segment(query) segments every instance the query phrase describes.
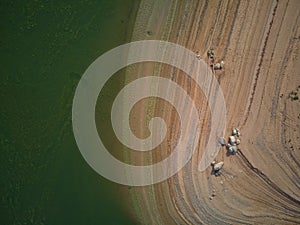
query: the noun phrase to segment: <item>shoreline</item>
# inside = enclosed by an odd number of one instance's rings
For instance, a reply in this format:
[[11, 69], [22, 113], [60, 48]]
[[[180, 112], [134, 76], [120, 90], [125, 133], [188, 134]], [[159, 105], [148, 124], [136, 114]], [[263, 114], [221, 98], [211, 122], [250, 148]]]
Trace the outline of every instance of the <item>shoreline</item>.
[[[175, 1], [171, 2], [165, 1], [163, 7], [161, 6], [159, 1], [148, 1], [142, 0], [137, 14], [135, 24], [133, 30], [131, 41], [146, 40], [157, 39], [164, 40], [168, 40], [169, 34], [170, 33], [174, 15], [174, 10], [172, 11]], [[146, 224], [150, 221], [155, 221], [154, 216], [147, 217], [145, 211], [141, 211], [140, 209], [144, 199], [146, 198], [149, 203], [148, 206], [148, 210], [154, 211], [159, 214], [158, 209], [155, 208], [156, 202], [154, 192], [150, 185], [148, 188], [140, 187], [132, 187], [129, 191], [131, 198], [131, 203], [133, 207], [133, 212], [137, 217], [140, 224]], [[148, 66], [138, 65], [134, 65], [126, 68], [126, 76], [125, 85], [129, 83], [134, 79], [141, 76], [142, 71], [149, 76], [159, 72], [159, 68], [152, 65]], [[155, 106], [149, 102], [145, 101], [137, 113], [141, 116], [141, 120], [146, 120], [154, 115]], [[151, 154], [146, 155], [146, 157], [141, 155], [133, 155], [129, 152], [128, 154], [124, 153], [123, 156], [124, 161], [128, 163], [132, 163], [132, 161], [140, 161], [144, 162], [146, 161], [152, 163], [152, 158]], [[145, 134], [142, 126], [140, 130], [142, 136]], [[156, 221], [157, 224], [162, 224], [162, 221]], [[150, 213], [149, 215], [154, 215]]]

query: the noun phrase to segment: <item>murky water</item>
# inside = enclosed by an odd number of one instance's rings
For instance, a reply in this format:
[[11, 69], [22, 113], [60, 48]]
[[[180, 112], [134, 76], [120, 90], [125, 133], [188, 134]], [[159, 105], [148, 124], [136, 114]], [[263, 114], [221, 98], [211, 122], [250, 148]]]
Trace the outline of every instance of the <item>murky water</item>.
[[[80, 77], [89, 65], [99, 56], [108, 50], [121, 44], [128, 42], [139, 2], [134, 0], [121, 0], [107, 1], [103, 0], [69, 1], [1, 1], [0, 14], [0, 43], [1, 53], [0, 98], [1, 102], [0, 145], [1, 152], [0, 171], [1, 182], [0, 186], [1, 200], [0, 220], [1, 224], [73, 224], [101, 224], [110, 225], [136, 224], [131, 218], [119, 193], [120, 186], [104, 179], [91, 169], [83, 159], [76, 145], [72, 131], [71, 114], [72, 102], [75, 89]], [[117, 79], [111, 85], [106, 87], [105, 102], [110, 102], [114, 96], [115, 88], [120, 86], [121, 79]]]

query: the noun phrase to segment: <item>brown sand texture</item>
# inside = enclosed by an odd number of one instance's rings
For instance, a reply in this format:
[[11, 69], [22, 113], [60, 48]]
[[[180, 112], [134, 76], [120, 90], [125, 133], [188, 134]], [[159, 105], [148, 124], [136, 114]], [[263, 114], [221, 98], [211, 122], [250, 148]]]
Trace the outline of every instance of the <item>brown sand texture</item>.
[[[227, 156], [225, 147], [221, 149], [216, 158], [217, 161], [225, 161], [220, 176], [211, 175], [211, 167], [200, 173], [197, 168], [205, 147], [210, 130], [210, 108], [201, 90], [192, 79], [178, 69], [157, 63], [141, 63], [129, 67], [127, 73], [127, 83], [142, 76], [158, 75], [175, 81], [188, 92], [195, 103], [199, 112], [202, 129], [200, 140], [196, 151], [187, 165], [178, 173], [164, 182], [143, 187], [133, 187], [128, 190], [132, 200], [130, 204], [139, 224], [271, 224], [300, 224], [300, 218], [300, 100], [289, 96], [292, 91], [300, 94], [300, 59], [299, 55], [300, 41], [300, 1], [296, 0], [265, 1], [259, 0], [248, 1], [244, 0], [158, 1], [145, 0], [141, 3], [131, 41], [144, 40], [164, 40], [179, 44], [195, 52], [199, 52], [200, 56], [209, 63], [207, 52], [212, 46], [215, 50], [216, 60], [224, 60], [225, 64], [223, 71], [214, 73], [224, 93], [227, 110], [227, 125], [225, 138], [229, 136], [233, 127], [238, 127], [241, 132], [241, 140], [240, 151], [235, 155]], [[176, 110], [168, 103], [160, 99], [149, 98], [138, 103], [133, 110], [132, 128], [135, 134], [140, 137], [148, 136], [146, 123], [153, 115], [162, 117], [168, 125], [167, 137], [160, 146], [149, 153], [142, 154], [133, 151], [124, 155], [126, 161], [138, 165], [144, 165], [160, 161], [169, 155], [176, 144], [180, 123]], [[177, 100], [184, 102], [185, 98]]]

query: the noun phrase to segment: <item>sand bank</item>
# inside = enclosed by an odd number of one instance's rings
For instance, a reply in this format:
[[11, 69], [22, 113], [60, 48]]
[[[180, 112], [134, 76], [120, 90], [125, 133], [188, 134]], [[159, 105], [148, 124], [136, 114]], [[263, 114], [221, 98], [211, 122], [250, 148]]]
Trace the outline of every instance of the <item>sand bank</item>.
[[[168, 66], [154, 63], [147, 63], [131, 66], [128, 71], [127, 82], [141, 76], [158, 75], [171, 79], [186, 89], [197, 105], [201, 119], [203, 128], [197, 152], [193, 156], [191, 161], [176, 175], [164, 182], [155, 185], [130, 189], [135, 212], [141, 224], [245, 224], [294, 224], [299, 222], [300, 204], [299, 154], [300, 150], [299, 129], [299, 100], [293, 100], [288, 96], [293, 91], [300, 92], [299, 57], [300, 38], [299, 19], [300, 1], [162, 1], [142, 1], [134, 29], [132, 40], [160, 39], [180, 44], [193, 51], [198, 51], [201, 56], [206, 59], [206, 51], [214, 46], [217, 59], [225, 61], [224, 72], [215, 74], [224, 92], [227, 110], [227, 136], [232, 127], [239, 127], [242, 134], [241, 150], [237, 155], [228, 157], [224, 148], [215, 159], [225, 163], [222, 175], [218, 177], [212, 176], [210, 168], [201, 173], [197, 170], [209, 133], [210, 111], [205, 98], [200, 90], [191, 79], [182, 72]], [[142, 102], [135, 108], [135, 132], [142, 137], [148, 135], [144, 124], [152, 115], [162, 116], [168, 124], [168, 137], [157, 149], [146, 155], [134, 153], [124, 155], [126, 160], [138, 164], [145, 164], [160, 160], [168, 156], [176, 143], [180, 126], [177, 114], [172, 106], [163, 101], [150, 99]], [[183, 103], [186, 99], [178, 99]]]

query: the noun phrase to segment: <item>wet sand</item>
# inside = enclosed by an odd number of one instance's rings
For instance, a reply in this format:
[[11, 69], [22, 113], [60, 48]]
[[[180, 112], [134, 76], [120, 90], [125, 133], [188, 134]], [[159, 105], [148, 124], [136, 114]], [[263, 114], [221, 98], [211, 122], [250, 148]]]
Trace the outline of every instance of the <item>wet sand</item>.
[[[210, 110], [204, 95], [194, 81], [182, 72], [169, 66], [152, 63], [141, 64], [129, 67], [127, 81], [146, 75], [158, 75], [171, 79], [179, 84], [190, 94], [198, 109], [202, 123], [202, 132], [198, 147], [190, 162], [176, 175], [161, 183], [144, 187], [132, 187], [130, 191], [134, 211], [140, 224], [300, 224], [300, 172], [299, 168], [300, 130], [299, 100], [292, 100], [289, 96], [292, 91], [300, 93], [300, 60], [299, 56], [300, 38], [300, 1], [173, 1], [161, 3], [157, 1], [142, 1], [137, 18], [132, 40], [159, 39], [177, 43], [195, 52], [198, 51], [202, 58], [208, 62], [206, 52], [210, 47], [214, 47], [217, 60], [224, 60], [225, 64], [224, 70], [215, 74], [223, 90], [227, 109], [227, 121], [226, 138], [234, 127], [239, 127], [242, 135], [240, 150], [235, 156], [226, 156], [226, 149], [221, 149], [216, 159], [225, 163], [220, 177], [211, 176], [211, 167], [200, 173], [197, 168], [204, 150], [210, 130]], [[123, 155], [129, 163], [143, 164], [158, 161], [168, 156], [176, 143], [180, 126], [177, 113], [171, 105], [162, 101], [144, 100], [135, 110], [136, 125], [134, 132], [142, 137], [148, 135], [144, 122], [154, 115], [158, 115], [164, 118], [168, 125], [167, 139], [156, 149], [147, 155], [134, 153]], [[177, 100], [184, 102], [184, 98]]]

